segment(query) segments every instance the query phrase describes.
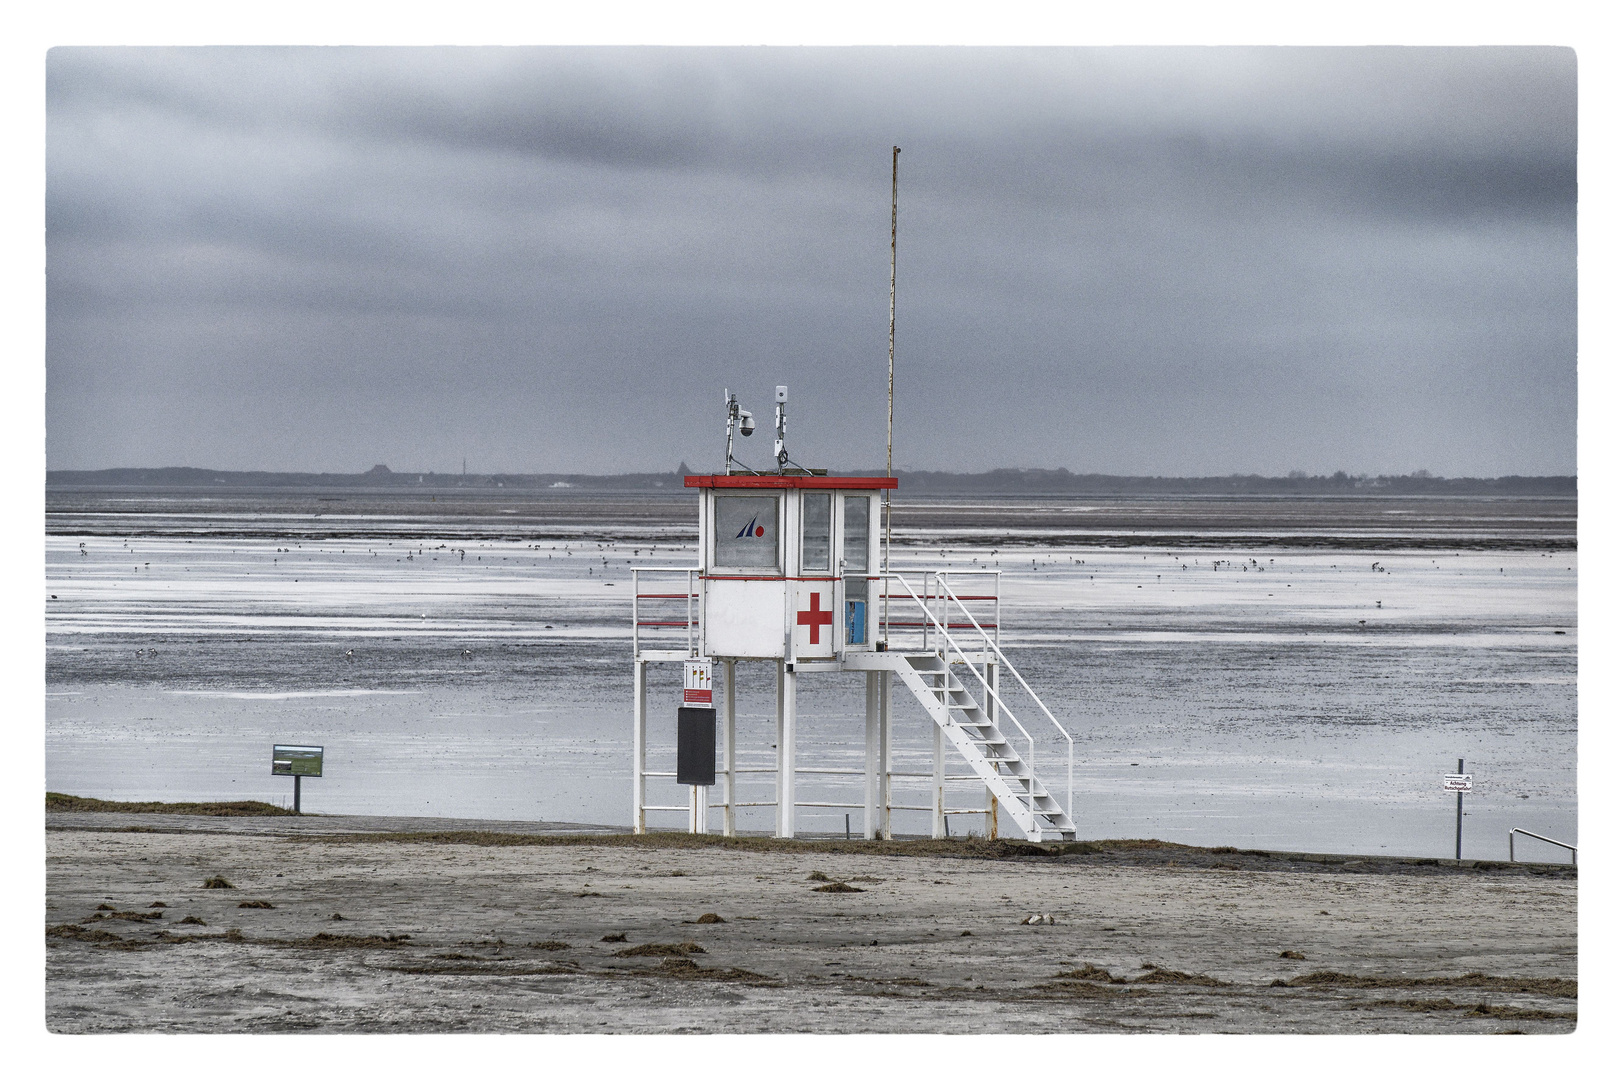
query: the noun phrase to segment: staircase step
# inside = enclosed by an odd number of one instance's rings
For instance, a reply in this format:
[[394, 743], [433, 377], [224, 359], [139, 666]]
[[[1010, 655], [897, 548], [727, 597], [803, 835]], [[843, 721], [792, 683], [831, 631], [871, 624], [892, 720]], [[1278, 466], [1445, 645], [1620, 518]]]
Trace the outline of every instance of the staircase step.
[[1066, 812], [1039, 781], [1032, 768], [989, 715], [988, 711], [953, 673], [952, 666], [939, 656], [910, 654], [896, 657], [897, 672], [980, 778], [996, 793], [998, 804], [1012, 816], [1028, 839], [1074, 839], [1075, 829]]

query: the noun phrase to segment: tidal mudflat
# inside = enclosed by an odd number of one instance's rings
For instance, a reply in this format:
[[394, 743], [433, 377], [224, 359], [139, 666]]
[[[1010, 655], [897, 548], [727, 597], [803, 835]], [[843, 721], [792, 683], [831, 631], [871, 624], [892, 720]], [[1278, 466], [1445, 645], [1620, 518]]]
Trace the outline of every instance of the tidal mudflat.
[[1072, 1032], [1563, 1033], [1577, 1025], [1576, 872], [1566, 867], [1287, 856], [1149, 844], [1003, 845], [968, 840], [887, 844], [527, 834], [518, 822], [487, 832], [421, 831], [423, 822], [48, 813], [46, 1024], [55, 1032], [493, 1031], [566, 1032]]
[[[1452, 855], [1454, 806], [1439, 780], [1462, 756], [1477, 782], [1466, 808], [1465, 857], [1502, 859], [1509, 827], [1575, 838], [1577, 562], [1573, 500], [974, 500], [898, 504], [896, 569], [1001, 572], [1003, 644], [1076, 740], [1076, 814], [1083, 838], [1147, 837], [1192, 844], [1424, 856]], [[626, 823], [629, 814], [630, 568], [692, 564], [692, 502], [681, 496], [260, 496], [80, 494], [50, 496], [47, 545], [47, 780], [49, 789], [115, 799], [289, 799], [288, 782], [268, 775], [272, 742], [325, 744], [328, 775], [304, 785], [305, 809], [336, 813]], [[854, 766], [860, 753], [861, 681], [802, 679], [802, 755], [833, 767]], [[771, 763], [771, 673], [740, 667], [741, 765]], [[899, 769], [925, 768], [929, 745], [923, 712], [898, 697]], [[807, 831], [842, 834], [842, 813], [805, 810]], [[1038, 748], [1038, 770], [1061, 777], [1063, 754], [1052, 741]], [[812, 785], [808, 800], [857, 801], [849, 789]], [[674, 714], [677, 672], [651, 690]], [[924, 814], [898, 813], [898, 832], [926, 832]], [[670, 730], [654, 745], [651, 768], [672, 751]], [[744, 829], [767, 829], [765, 810], [741, 817]], [[962, 816], [953, 828], [984, 832], [983, 818]], [[1528, 842], [1518, 856], [1565, 860]]]

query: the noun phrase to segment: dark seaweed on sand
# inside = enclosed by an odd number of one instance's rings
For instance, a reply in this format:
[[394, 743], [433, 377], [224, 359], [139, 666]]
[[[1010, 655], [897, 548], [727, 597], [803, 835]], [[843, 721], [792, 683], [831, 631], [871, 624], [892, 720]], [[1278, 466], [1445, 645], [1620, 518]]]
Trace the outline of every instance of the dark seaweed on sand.
[[705, 949], [693, 941], [674, 944], [648, 943], [617, 951], [614, 955], [618, 957], [681, 957], [694, 953], [705, 953]]
[[1493, 976], [1478, 972], [1455, 976], [1409, 978], [1378, 976], [1356, 976], [1338, 972], [1320, 971], [1287, 980], [1283, 985], [1295, 988], [1454, 988], [1477, 989], [1538, 993], [1558, 997], [1577, 998], [1577, 981], [1572, 979], [1508, 977]]

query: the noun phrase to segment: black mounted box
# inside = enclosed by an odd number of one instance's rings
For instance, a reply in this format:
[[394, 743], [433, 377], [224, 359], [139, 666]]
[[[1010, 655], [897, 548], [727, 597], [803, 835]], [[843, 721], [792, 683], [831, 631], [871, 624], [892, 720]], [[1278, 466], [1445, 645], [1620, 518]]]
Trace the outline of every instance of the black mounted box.
[[677, 730], [677, 784], [712, 787], [715, 783], [716, 711], [712, 708], [680, 707], [678, 711]]

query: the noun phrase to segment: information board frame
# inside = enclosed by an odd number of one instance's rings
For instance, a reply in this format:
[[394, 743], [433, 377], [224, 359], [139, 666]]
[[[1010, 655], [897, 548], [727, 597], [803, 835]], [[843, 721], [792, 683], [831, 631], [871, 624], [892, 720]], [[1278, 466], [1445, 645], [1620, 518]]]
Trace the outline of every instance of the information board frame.
[[323, 768], [324, 747], [287, 744], [274, 744], [273, 749], [272, 776], [321, 777]]

